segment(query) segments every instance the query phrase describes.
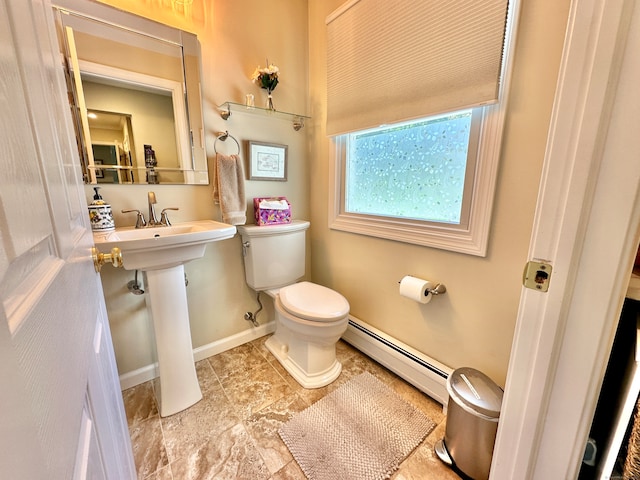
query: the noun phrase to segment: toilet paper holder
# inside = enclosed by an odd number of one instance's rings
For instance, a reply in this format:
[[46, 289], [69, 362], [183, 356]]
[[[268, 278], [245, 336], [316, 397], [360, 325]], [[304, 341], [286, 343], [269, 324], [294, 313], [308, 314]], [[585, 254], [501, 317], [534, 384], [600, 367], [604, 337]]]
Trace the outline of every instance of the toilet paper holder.
[[[445, 285], [441, 283], [436, 283], [436, 285], [432, 288], [427, 290], [428, 293], [435, 296], [438, 295], [446, 293], [447, 290]], [[402, 283], [398, 280], [398, 284]]]
[[438, 283], [431, 289], [426, 290], [432, 295], [438, 295], [446, 293], [447, 290], [445, 285], [441, 283]]

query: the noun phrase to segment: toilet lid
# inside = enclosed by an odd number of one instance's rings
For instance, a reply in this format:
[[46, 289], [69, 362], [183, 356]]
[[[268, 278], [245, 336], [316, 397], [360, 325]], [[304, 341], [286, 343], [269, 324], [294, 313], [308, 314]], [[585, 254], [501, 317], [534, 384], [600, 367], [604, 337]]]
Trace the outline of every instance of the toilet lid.
[[279, 292], [280, 301], [283, 308], [293, 315], [305, 319], [315, 321], [333, 321], [342, 318], [348, 314], [349, 310], [349, 305], [347, 300], [340, 294], [328, 288], [308, 282], [302, 282], [281, 288]]

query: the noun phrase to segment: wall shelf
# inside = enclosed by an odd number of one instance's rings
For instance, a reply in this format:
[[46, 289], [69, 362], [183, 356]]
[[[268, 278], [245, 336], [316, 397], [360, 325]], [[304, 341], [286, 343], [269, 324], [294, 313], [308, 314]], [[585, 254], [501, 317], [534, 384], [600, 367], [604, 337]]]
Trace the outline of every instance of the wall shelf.
[[225, 102], [217, 107], [222, 119], [226, 120], [235, 112], [257, 115], [288, 120], [292, 121], [294, 130], [297, 131], [304, 127], [305, 120], [311, 118], [311, 117], [304, 115], [275, 110], [271, 110], [255, 106], [253, 107], [248, 107], [243, 104], [232, 102]]

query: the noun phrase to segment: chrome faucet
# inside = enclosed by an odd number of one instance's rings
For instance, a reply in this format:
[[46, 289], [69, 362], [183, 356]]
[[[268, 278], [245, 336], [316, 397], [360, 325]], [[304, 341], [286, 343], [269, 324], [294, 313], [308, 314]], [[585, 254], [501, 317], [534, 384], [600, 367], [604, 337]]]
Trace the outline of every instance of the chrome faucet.
[[149, 222], [146, 221], [142, 212], [136, 209], [122, 210], [122, 213], [129, 213], [134, 212], [137, 214], [135, 228], [137, 229], [146, 227], [165, 226], [171, 226], [171, 223], [168, 217], [167, 211], [172, 210], [178, 211], [180, 209], [176, 207], [167, 207], [162, 210], [160, 220], [157, 218], [154, 205], [157, 203], [155, 193], [150, 191], [148, 195]]
[[124, 209], [120, 211], [123, 213], [129, 213], [133, 212], [137, 214], [135, 227], [136, 229], [143, 228], [147, 226], [147, 223], [144, 217], [143, 213], [136, 209], [130, 209], [126, 210]]
[[148, 194], [148, 209], [149, 209], [147, 226], [157, 226], [162, 224], [157, 218], [154, 205], [157, 203], [156, 197], [154, 192], [150, 191]]

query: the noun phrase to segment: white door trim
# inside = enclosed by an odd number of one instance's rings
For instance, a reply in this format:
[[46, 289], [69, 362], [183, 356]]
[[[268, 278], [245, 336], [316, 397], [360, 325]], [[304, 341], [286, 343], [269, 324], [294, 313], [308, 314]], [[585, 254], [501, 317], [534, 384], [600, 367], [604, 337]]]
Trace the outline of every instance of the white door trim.
[[627, 116], [635, 115], [631, 98], [616, 99], [619, 72], [634, 1], [573, 0], [571, 8], [529, 255], [529, 259], [543, 259], [552, 263], [554, 269], [548, 294], [523, 289], [514, 338], [491, 474], [491, 479], [573, 478], [577, 475], [612, 339], [638, 238], [637, 234], [640, 217], [638, 170], [640, 146], [637, 140], [626, 145], [625, 155], [620, 154], [621, 139], [609, 131], [610, 122], [621, 116], [623, 125], [636, 126]]

